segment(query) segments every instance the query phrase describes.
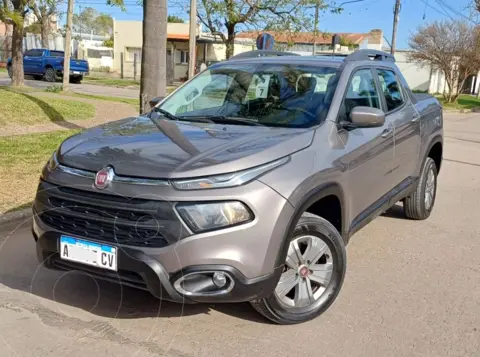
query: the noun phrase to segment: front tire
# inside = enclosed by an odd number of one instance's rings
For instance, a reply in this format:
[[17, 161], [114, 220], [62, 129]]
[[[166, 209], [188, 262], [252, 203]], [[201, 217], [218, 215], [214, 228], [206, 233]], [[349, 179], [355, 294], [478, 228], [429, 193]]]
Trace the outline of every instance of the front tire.
[[251, 301], [252, 306], [269, 320], [279, 324], [292, 324], [301, 323], [315, 318], [327, 310], [337, 297], [343, 283], [346, 269], [346, 253], [343, 239], [333, 225], [321, 217], [308, 213], [304, 213], [298, 222], [290, 239], [290, 243], [283, 271], [275, 290], [268, 297]]
[[423, 220], [428, 218], [432, 212], [436, 197], [437, 183], [437, 177], [438, 173], [436, 165], [433, 159], [428, 156], [425, 161], [423, 169], [415, 191], [408, 197], [404, 201], [404, 211], [407, 218], [418, 220]]

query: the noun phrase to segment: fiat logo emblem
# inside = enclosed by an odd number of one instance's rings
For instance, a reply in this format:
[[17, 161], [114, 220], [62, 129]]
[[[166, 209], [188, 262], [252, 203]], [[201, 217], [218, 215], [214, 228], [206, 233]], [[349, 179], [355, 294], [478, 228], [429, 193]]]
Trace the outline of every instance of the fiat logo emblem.
[[95, 176], [94, 186], [98, 189], [103, 189], [110, 185], [114, 175], [113, 168], [109, 167], [106, 167], [97, 172]]

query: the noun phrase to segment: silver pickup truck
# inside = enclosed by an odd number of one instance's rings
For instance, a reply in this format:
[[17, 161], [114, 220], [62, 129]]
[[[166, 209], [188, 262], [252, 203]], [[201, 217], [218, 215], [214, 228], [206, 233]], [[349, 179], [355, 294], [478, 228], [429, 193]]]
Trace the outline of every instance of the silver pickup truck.
[[255, 309], [274, 322], [285, 324], [304, 322], [321, 314], [333, 303], [340, 291], [346, 271], [346, 245], [355, 232], [397, 202], [402, 201], [406, 217], [419, 220], [428, 218], [434, 206], [443, 148], [443, 125], [442, 108], [434, 97], [413, 95], [391, 56], [379, 51], [361, 50], [343, 58], [302, 57], [275, 51], [252, 51], [211, 66], [165, 98], [153, 99], [148, 113], [87, 130], [64, 141], [53, 154], [43, 170], [34, 205], [33, 231], [39, 261], [53, 269], [85, 271], [94, 277], [149, 291], [156, 297], [182, 303], [250, 302]]

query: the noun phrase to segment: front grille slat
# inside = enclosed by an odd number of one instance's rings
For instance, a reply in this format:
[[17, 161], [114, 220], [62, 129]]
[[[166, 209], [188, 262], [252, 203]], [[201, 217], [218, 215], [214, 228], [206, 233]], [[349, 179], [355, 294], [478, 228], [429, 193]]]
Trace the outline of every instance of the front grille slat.
[[[115, 196], [62, 187], [46, 183], [42, 183], [39, 188], [35, 204], [40, 218], [45, 224], [66, 234], [92, 239], [103, 242], [116, 244], [149, 247], [164, 247], [181, 238], [182, 232], [181, 224], [176, 217], [170, 203], [148, 200], [121, 198], [124, 200], [119, 202], [119, 197]], [[172, 235], [172, 231], [176, 235], [168, 239], [166, 233]], [[42, 189], [42, 184], [47, 187]]]
[[50, 258], [53, 264], [57, 269], [69, 271], [70, 270], [76, 270], [85, 272], [92, 276], [115, 283], [119, 283], [125, 285], [134, 287], [139, 288], [144, 290], [148, 290], [147, 284], [141, 276], [135, 273], [128, 271], [119, 270], [118, 272], [110, 272], [105, 270], [101, 270], [97, 268], [77, 263], [76, 263], [61, 259], [57, 253]]

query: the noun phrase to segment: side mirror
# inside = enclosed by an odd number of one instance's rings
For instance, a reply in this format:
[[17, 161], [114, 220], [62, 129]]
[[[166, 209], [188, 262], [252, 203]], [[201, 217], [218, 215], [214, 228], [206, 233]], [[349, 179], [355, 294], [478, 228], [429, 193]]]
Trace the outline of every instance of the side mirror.
[[162, 101], [165, 97], [155, 97], [153, 98], [149, 101], [149, 103], [151, 108], [153, 108]]
[[361, 128], [379, 127], [384, 125], [385, 121], [385, 113], [381, 109], [369, 107], [359, 106], [353, 109], [350, 114], [350, 126]]

